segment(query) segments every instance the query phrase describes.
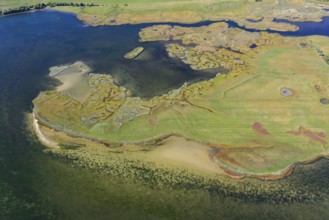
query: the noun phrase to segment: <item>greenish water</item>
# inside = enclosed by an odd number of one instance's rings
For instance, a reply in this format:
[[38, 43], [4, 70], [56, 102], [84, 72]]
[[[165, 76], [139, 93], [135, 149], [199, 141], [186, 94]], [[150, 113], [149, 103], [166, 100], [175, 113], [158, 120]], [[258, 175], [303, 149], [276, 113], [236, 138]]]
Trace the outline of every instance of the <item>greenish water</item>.
[[[117, 75], [118, 81], [136, 91], [145, 87], [143, 95], [147, 96], [156, 90], [157, 86], [161, 87], [160, 92], [179, 86], [180, 83], [202, 79], [197, 72], [191, 72], [183, 65], [162, 57], [161, 45], [149, 44], [153, 59], [159, 63], [153, 64], [126, 63], [118, 57], [138, 45], [136, 33], [144, 25], [117, 27], [103, 27], [99, 28], [85, 27], [72, 15], [52, 12], [43, 12], [0, 18], [0, 172], [0, 219], [327, 219], [329, 212], [329, 161], [323, 159], [314, 164], [298, 167], [291, 177], [278, 181], [265, 182], [251, 179], [239, 180], [221, 179], [208, 185], [200, 184], [190, 184], [195, 180], [178, 182], [174, 185], [169, 184], [150, 171], [141, 169], [134, 178], [130, 178], [130, 173], [124, 177], [109, 166], [109, 172], [96, 172], [86, 167], [75, 165], [70, 158], [59, 158], [49, 153], [45, 153], [43, 148], [27, 130], [25, 122], [25, 113], [31, 111], [31, 101], [41, 91], [53, 86], [54, 82], [47, 77], [48, 67], [78, 60], [83, 60], [92, 65], [97, 72], [109, 72]], [[137, 69], [143, 67], [146, 72], [141, 81], [136, 80]], [[164, 72], [158, 71], [163, 66], [169, 67]], [[135, 70], [131, 74], [126, 68]], [[159, 49], [152, 52], [153, 46]], [[149, 78], [149, 82], [142, 81]]]

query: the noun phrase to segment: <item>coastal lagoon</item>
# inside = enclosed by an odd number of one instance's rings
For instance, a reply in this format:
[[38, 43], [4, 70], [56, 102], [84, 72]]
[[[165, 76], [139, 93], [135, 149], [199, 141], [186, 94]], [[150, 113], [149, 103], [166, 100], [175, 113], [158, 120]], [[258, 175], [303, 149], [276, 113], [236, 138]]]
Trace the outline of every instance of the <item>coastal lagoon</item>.
[[[128, 176], [99, 173], [73, 164], [55, 156], [47, 151], [30, 132], [24, 115], [32, 109], [32, 101], [40, 92], [54, 87], [58, 82], [48, 78], [49, 67], [69, 63], [81, 60], [90, 65], [95, 72], [112, 74], [117, 84], [127, 87], [133, 94], [147, 98], [162, 94], [187, 82], [191, 83], [202, 80], [208, 79], [218, 73], [194, 71], [180, 61], [171, 59], [166, 56], [161, 43], [148, 43], [143, 45], [148, 53], [143, 59], [128, 61], [123, 58], [124, 54], [139, 46], [138, 37], [139, 30], [148, 25], [127, 25], [116, 27], [89, 27], [80, 22], [71, 14], [45, 11], [0, 18], [0, 125], [0, 217], [6, 219], [88, 219], [92, 218], [103, 219], [115, 218], [126, 219], [168, 219], [179, 218], [200, 219], [216, 218], [235, 219], [254, 219], [255, 217], [265, 219], [324, 219], [328, 216], [329, 182], [329, 160], [322, 159], [312, 165], [298, 166], [291, 176], [280, 181], [242, 180], [232, 180], [227, 177], [225, 181], [232, 183], [228, 189], [217, 187], [198, 187], [191, 185], [171, 186], [160, 184], [154, 179], [135, 179]], [[234, 193], [234, 189], [248, 188], [253, 186], [260, 186], [260, 190], [254, 190], [253, 194]], [[266, 188], [290, 185], [278, 191], [278, 195], [264, 194]], [[288, 196], [293, 188], [298, 196]], [[325, 29], [327, 20], [323, 22], [321, 27]], [[318, 29], [308, 34], [319, 33]]]

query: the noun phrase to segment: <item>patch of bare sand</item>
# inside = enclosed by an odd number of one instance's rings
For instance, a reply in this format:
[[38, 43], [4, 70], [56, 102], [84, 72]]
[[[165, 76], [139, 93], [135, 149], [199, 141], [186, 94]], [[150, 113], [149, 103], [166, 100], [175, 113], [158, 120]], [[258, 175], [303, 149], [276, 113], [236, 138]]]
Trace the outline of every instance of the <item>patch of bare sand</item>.
[[53, 148], [59, 148], [58, 144], [55, 142], [51, 140], [46, 136], [44, 134], [41, 129], [37, 119], [36, 120], [35, 116], [33, 112], [29, 117], [31, 118], [30, 120], [32, 121], [32, 125], [34, 129], [34, 131], [37, 137], [40, 142], [48, 147]]
[[207, 145], [188, 140], [182, 137], [172, 136], [163, 141], [161, 146], [151, 151], [146, 155], [147, 159], [153, 162], [173, 166], [179, 168], [185, 168], [199, 172], [203, 172], [215, 174], [224, 174], [223, 170], [222, 170], [213, 162], [209, 156], [210, 149], [212, 148]]
[[62, 66], [54, 67], [50, 68], [50, 76], [55, 78], [59, 80], [62, 84], [56, 88], [57, 91], [63, 93], [80, 102], [83, 103], [86, 99], [90, 93], [90, 87], [88, 81], [89, 76], [88, 74], [92, 71], [89, 67], [82, 62], [78, 61], [71, 65], [67, 66]]

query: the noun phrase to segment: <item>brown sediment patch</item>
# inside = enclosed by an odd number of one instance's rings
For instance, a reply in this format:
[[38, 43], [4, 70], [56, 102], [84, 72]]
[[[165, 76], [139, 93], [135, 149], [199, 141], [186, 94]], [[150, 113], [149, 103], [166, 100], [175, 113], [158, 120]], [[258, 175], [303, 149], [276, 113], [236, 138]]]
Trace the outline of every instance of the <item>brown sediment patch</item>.
[[[266, 171], [268, 169], [271, 170], [272, 168], [268, 165], [272, 163], [277, 164], [276, 159], [272, 160], [265, 154], [259, 154], [256, 152], [268, 151], [277, 150], [282, 150], [282, 147], [267, 146], [256, 144], [250, 143], [243, 146], [221, 145], [212, 146], [212, 150], [209, 155], [209, 156], [227, 176], [237, 179], [241, 179], [245, 177], [250, 177], [262, 180], [278, 180], [291, 175], [294, 169], [298, 165], [305, 165], [313, 162], [323, 155], [315, 156], [310, 159], [306, 160], [293, 162], [285, 167], [279, 168], [276, 170], [270, 171]], [[249, 153], [253, 156], [257, 156], [262, 157], [263, 160], [259, 161], [246, 160]], [[260, 168], [266, 170], [264, 171], [258, 170]], [[241, 154], [241, 155], [237, 157], [236, 153]]]
[[240, 173], [236, 171], [232, 171], [228, 169], [224, 169], [225, 173], [232, 178], [239, 179], [241, 179], [247, 177], [251, 177], [263, 180], [278, 180], [288, 176], [292, 174], [293, 170], [293, 169], [296, 165], [293, 164], [285, 169], [275, 174], [262, 175], [244, 174]]
[[326, 145], [327, 143], [328, 142], [322, 139], [324, 138], [322, 138], [318, 135], [317, 134], [312, 132], [313, 131], [305, 130], [303, 133], [304, 135], [310, 138], [315, 141], [319, 142], [323, 145]]
[[229, 178], [238, 179], [242, 179], [246, 177], [246, 175], [244, 174], [238, 173], [233, 171], [229, 169], [223, 169], [223, 170], [227, 176], [231, 177]]
[[323, 132], [319, 132], [317, 133], [318, 135], [319, 136], [323, 138], [326, 138], [326, 134]]
[[296, 167], [300, 165], [308, 165], [314, 163], [323, 158], [328, 158], [320, 155], [315, 157], [314, 157], [310, 159], [303, 161], [294, 163], [285, 169], [280, 172], [280, 175], [275, 176], [271, 175], [265, 175], [261, 177], [255, 177], [257, 178], [265, 180], [276, 180], [281, 179], [288, 176], [292, 174], [295, 168]]
[[155, 116], [150, 116], [148, 120], [149, 124], [153, 126], [157, 124], [157, 117]]
[[268, 130], [264, 128], [261, 123], [257, 122], [255, 122], [252, 127], [253, 130], [257, 133], [263, 135], [269, 135], [271, 134], [267, 131]]
[[233, 158], [227, 155], [227, 153], [228, 149], [222, 148], [218, 148], [220, 149], [217, 149], [216, 153], [211, 156], [216, 157], [235, 165], [240, 166], [242, 165], [239, 163]]
[[[294, 163], [287, 167], [281, 170], [279, 170], [275, 172], [271, 172], [267, 174], [262, 174], [248, 173], [248, 171], [240, 171], [238, 167], [245, 168], [241, 165], [235, 160], [231, 157], [225, 154], [229, 154], [231, 149], [223, 149], [213, 148], [213, 149], [209, 156], [224, 172], [225, 174], [231, 178], [237, 179], [241, 179], [246, 177], [250, 177], [259, 179], [264, 180], [276, 180], [281, 179], [288, 176], [292, 174], [294, 167], [298, 164], [307, 164], [314, 161], [314, 159], [313, 159], [309, 161], [302, 162], [298, 162]], [[243, 148], [235, 148], [234, 151], [241, 150], [246, 150], [247, 148], [241, 149]], [[224, 163], [221, 162], [223, 161]]]
[[[271, 174], [267, 175], [254, 176], [255, 177], [259, 179], [266, 180], [278, 180], [291, 175], [293, 171], [293, 169], [295, 166], [294, 164], [281, 171], [275, 175]], [[251, 175], [252, 176], [253, 178], [253, 175]]]
[[308, 138], [312, 140], [320, 143], [324, 146], [328, 145], [327, 144], [327, 141], [325, 140], [326, 136], [324, 132], [314, 132], [305, 128], [301, 127], [299, 127], [298, 131], [288, 131], [287, 133], [297, 136], [303, 135], [303, 136]]

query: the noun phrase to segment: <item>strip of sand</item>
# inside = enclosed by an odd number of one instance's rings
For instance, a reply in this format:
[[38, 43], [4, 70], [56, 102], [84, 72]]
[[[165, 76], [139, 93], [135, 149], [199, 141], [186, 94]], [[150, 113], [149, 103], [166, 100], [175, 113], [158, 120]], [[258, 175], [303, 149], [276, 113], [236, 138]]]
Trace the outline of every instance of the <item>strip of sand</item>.
[[35, 117], [34, 113], [32, 113], [32, 117], [33, 123], [32, 123], [35, 133], [37, 137], [40, 142], [48, 147], [53, 148], [59, 148], [58, 144], [55, 142], [47, 138], [43, 133], [40, 128], [40, 126], [37, 119]]

